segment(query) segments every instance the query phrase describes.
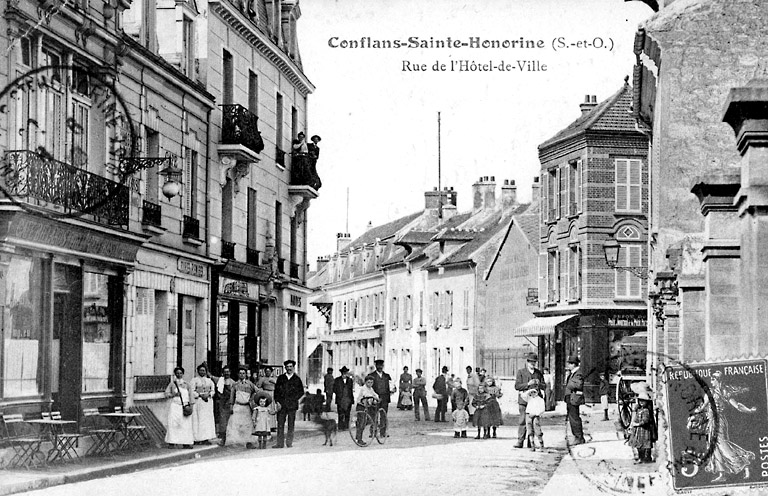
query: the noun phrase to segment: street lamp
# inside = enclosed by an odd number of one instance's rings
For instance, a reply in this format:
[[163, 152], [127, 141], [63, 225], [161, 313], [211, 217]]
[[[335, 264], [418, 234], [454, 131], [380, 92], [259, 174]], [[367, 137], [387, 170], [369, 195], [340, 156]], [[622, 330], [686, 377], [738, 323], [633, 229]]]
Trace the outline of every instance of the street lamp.
[[647, 272], [648, 268], [645, 266], [618, 266], [619, 254], [621, 246], [615, 239], [611, 238], [603, 243], [603, 247], [606, 261], [606, 263], [610, 268], [622, 271], [627, 271], [644, 280], [648, 278]]
[[169, 200], [176, 196], [180, 193], [181, 187], [180, 181], [182, 176], [183, 170], [176, 165], [176, 156], [168, 154], [169, 165], [164, 169], [159, 171], [158, 174], [164, 176], [166, 181], [163, 185], [162, 190], [163, 195]]

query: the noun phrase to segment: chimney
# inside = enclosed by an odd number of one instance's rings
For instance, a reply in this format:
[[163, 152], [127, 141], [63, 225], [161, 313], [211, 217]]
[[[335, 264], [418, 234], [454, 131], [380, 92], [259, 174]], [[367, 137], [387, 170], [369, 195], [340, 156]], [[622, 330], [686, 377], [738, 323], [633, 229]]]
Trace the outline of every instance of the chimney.
[[319, 256], [317, 259], [317, 269], [316, 269], [318, 272], [327, 265], [330, 260], [330, 257], [326, 256]]
[[457, 207], [452, 204], [448, 204], [443, 206], [442, 215], [443, 215], [442, 220], [444, 222], [449, 220], [454, 216], [455, 216], [457, 212]]
[[532, 194], [531, 205], [533, 205], [540, 200], [540, 180], [539, 176], [535, 176], [533, 179], [532, 190]]
[[503, 215], [508, 215], [518, 205], [517, 198], [517, 194], [515, 180], [505, 180], [501, 188], [501, 199]]
[[367, 231], [373, 228], [372, 221], [369, 220], [369, 221], [366, 227], [366, 231]]
[[584, 103], [580, 104], [581, 113], [584, 115], [592, 111], [597, 105], [596, 95], [585, 95], [585, 99]]
[[481, 176], [478, 181], [472, 186], [473, 190], [473, 214], [485, 209], [491, 210], [495, 208], [495, 176]]
[[425, 211], [430, 211], [431, 209], [436, 217], [437, 213], [437, 210], [442, 199], [442, 206], [450, 205], [457, 206], [457, 192], [451, 187], [445, 187], [442, 191], [438, 191], [437, 187], [434, 187], [432, 191], [425, 192]]
[[351, 235], [348, 233], [337, 233], [337, 252], [341, 252], [348, 247], [351, 241]]

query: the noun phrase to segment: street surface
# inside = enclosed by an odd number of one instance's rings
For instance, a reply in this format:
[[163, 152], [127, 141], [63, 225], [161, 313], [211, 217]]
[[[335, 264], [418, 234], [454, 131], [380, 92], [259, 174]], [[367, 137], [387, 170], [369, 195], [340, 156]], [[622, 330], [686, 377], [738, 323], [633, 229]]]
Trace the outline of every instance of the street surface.
[[30, 493], [36, 496], [117, 494], [127, 496], [219, 494], [310, 494], [314, 495], [363, 494], [374, 491], [384, 494], [476, 494], [533, 495], [541, 492], [564, 454], [562, 417], [544, 421], [545, 442], [555, 447], [544, 452], [515, 449], [517, 426], [500, 426], [497, 439], [474, 440], [475, 431], [468, 431], [469, 439], [453, 439], [452, 423], [414, 422], [412, 412], [403, 412], [390, 408], [391, 435], [383, 447], [375, 442], [367, 448], [356, 447], [347, 432], [340, 432], [334, 447], [322, 446], [325, 437], [309, 422], [297, 421], [297, 439], [291, 449], [241, 450], [227, 447], [219, 456], [163, 468], [55, 487]]

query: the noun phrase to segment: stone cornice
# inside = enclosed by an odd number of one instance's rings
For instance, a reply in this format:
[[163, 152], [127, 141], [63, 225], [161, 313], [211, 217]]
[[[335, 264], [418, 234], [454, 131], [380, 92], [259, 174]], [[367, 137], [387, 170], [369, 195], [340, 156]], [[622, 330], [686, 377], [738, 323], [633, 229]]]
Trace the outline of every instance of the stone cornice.
[[225, 0], [209, 2], [210, 12], [217, 15], [243, 37], [265, 57], [278, 68], [299, 91], [305, 97], [316, 89], [293, 60], [286, 54], [273, 45], [267, 36], [248, 20], [232, 5]]

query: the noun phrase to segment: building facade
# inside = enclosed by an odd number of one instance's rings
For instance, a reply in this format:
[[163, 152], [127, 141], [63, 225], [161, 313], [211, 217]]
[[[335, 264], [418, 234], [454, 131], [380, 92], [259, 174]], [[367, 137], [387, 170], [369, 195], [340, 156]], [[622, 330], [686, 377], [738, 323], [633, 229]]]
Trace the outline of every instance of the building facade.
[[[626, 353], [630, 336], [647, 331], [647, 291], [643, 266], [647, 272], [649, 195], [648, 138], [637, 129], [630, 113], [633, 91], [626, 82], [611, 98], [598, 103], [595, 96], [588, 96], [581, 106], [582, 116], [539, 147], [542, 186], [539, 272], [540, 276], [539, 297], [540, 308], [535, 318], [517, 329], [517, 335], [539, 337], [539, 350], [547, 350], [542, 363], [555, 373], [557, 395], [564, 378], [566, 358], [571, 355], [580, 356], [586, 382], [585, 391], [588, 401], [597, 401], [600, 378], [606, 373], [613, 376], [625, 369], [645, 370], [644, 358], [634, 354], [631, 360]], [[608, 265], [605, 253], [607, 243], [619, 246], [619, 258], [614, 268]]]

